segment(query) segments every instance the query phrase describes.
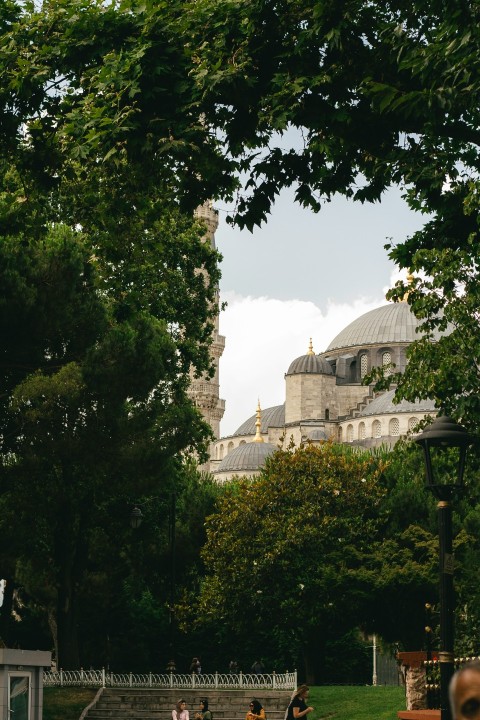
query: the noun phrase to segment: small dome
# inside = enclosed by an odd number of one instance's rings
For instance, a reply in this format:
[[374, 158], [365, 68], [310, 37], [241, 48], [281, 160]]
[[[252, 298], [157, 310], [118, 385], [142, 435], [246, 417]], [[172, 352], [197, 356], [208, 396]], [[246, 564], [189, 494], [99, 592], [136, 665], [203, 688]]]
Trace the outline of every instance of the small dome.
[[325, 374], [332, 375], [332, 369], [328, 362], [323, 358], [317, 355], [311, 354], [306, 354], [295, 359], [290, 365], [286, 374], [289, 375], [306, 373], [304, 374]]
[[372, 400], [359, 414], [359, 417], [388, 414], [409, 413], [426, 413], [430, 412], [434, 414], [438, 412], [432, 400], [428, 399], [415, 402], [411, 402], [404, 400], [397, 404], [393, 404], [393, 399], [395, 390], [391, 390]]
[[313, 442], [324, 441], [329, 440], [325, 431], [319, 428], [315, 428], [306, 432], [306, 437]]
[[224, 458], [220, 462], [213, 472], [215, 474], [225, 472], [234, 472], [238, 473], [259, 470], [265, 463], [266, 459], [278, 449], [274, 444], [262, 442], [252, 442], [243, 444], [233, 450]]
[[[393, 343], [410, 343], [422, 337], [417, 331], [422, 321], [417, 319], [406, 302], [398, 302], [379, 307], [364, 314], [352, 322], [335, 337], [327, 348], [327, 352], [342, 348], [372, 345], [381, 345]], [[434, 333], [435, 339], [446, 333]]]
[[[285, 423], [285, 407], [283, 403], [282, 405], [274, 406], [261, 411], [261, 433], [267, 433], [269, 427], [283, 427]], [[233, 434], [233, 436], [255, 435], [256, 431], [256, 415], [253, 415], [240, 426]]]

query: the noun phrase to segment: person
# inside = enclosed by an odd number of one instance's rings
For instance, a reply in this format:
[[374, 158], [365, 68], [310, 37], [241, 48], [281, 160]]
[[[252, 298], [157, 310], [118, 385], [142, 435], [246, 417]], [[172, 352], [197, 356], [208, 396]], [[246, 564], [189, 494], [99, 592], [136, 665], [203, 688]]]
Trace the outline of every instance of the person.
[[208, 707], [208, 699], [206, 698], [201, 700], [200, 705], [200, 709], [195, 715], [195, 720], [212, 720], [212, 714]]
[[260, 660], [255, 660], [251, 668], [252, 673], [259, 675], [263, 673], [264, 673], [264, 668]]
[[168, 663], [167, 662], [166, 671], [167, 673], [172, 674], [176, 673], [176, 667], [175, 663], [173, 659], [170, 659]]
[[190, 667], [190, 673], [193, 674], [200, 674], [201, 672], [201, 664], [199, 658], [193, 656], [192, 661]]
[[186, 707], [186, 700], [181, 699], [176, 703], [176, 707], [172, 711], [172, 720], [189, 720], [189, 713]]
[[230, 661], [229, 666], [229, 672], [232, 674], [237, 674], [238, 672], [238, 665], [237, 661], [233, 659], [233, 660]]
[[453, 675], [449, 688], [449, 694], [452, 713], [454, 720], [480, 720], [480, 661], [476, 660], [468, 663], [463, 666]]
[[246, 720], [266, 720], [266, 716], [265, 711], [263, 707], [260, 702], [256, 699], [251, 699], [249, 706], [249, 710], [246, 715]]
[[309, 686], [305, 685], [300, 685], [293, 694], [285, 715], [285, 720], [297, 720], [298, 718], [302, 718], [314, 710], [312, 706], [307, 706], [306, 701], [309, 694]]

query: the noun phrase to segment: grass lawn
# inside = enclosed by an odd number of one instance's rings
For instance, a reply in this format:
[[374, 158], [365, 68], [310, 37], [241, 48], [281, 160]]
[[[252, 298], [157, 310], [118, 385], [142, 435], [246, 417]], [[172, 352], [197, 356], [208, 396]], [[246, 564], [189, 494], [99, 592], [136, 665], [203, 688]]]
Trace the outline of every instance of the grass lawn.
[[83, 710], [94, 698], [97, 692], [97, 689], [90, 689], [74, 687], [61, 688], [48, 687], [44, 689], [44, 697], [43, 720], [78, 720]]
[[[405, 692], [403, 687], [337, 686], [327, 686], [323, 687], [311, 687], [308, 701], [316, 710], [309, 716], [309, 720], [397, 720], [397, 711], [405, 709]], [[97, 690], [80, 688], [44, 688], [44, 705], [43, 720], [79, 720], [82, 711], [95, 697]]]
[[397, 711], [406, 709], [404, 687], [376, 686], [326, 686], [324, 687], [311, 687], [308, 702], [315, 710], [308, 717], [314, 720], [397, 720]]

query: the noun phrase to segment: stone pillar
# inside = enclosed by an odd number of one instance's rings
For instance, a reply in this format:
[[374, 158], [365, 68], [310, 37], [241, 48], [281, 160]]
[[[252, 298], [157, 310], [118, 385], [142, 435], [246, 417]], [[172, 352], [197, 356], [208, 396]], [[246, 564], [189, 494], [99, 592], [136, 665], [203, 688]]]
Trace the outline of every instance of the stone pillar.
[[424, 662], [427, 658], [426, 652], [421, 651], [416, 652], [402, 652], [398, 653], [397, 657], [401, 664], [402, 671], [405, 679], [406, 697], [406, 710], [422, 710], [427, 708], [426, 677]]

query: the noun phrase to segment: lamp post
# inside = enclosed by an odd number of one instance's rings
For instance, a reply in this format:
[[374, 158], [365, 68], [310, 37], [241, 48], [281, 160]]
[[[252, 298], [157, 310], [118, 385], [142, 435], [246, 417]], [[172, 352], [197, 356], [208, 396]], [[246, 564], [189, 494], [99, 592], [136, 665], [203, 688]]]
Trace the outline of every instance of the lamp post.
[[[451, 502], [454, 495], [462, 489], [467, 450], [473, 441], [466, 429], [450, 418], [443, 416], [435, 419], [414, 441], [423, 447], [426, 473], [427, 486], [438, 500], [437, 509], [439, 536], [440, 647], [439, 652], [440, 674], [441, 720], [452, 720], [448, 694], [449, 683], [454, 672], [454, 615], [455, 603], [453, 582], [454, 564], [452, 540], [452, 507]], [[456, 454], [455, 473], [449, 472], [452, 462], [453, 450]]]

